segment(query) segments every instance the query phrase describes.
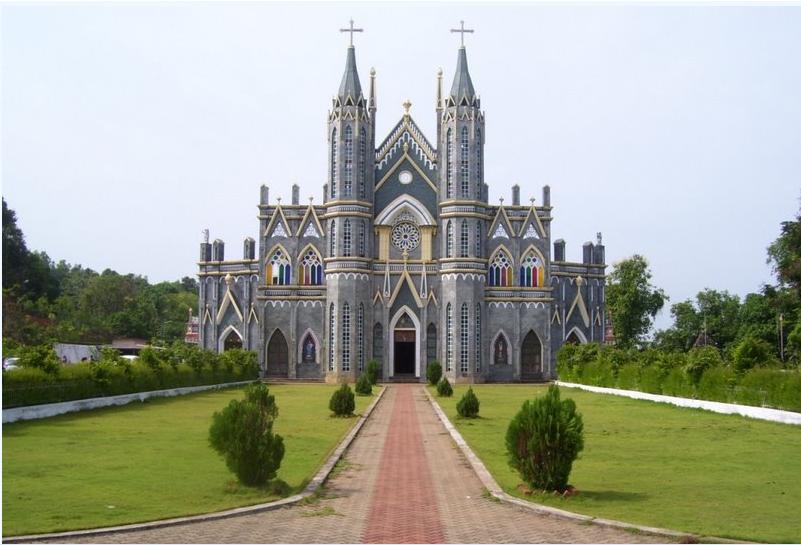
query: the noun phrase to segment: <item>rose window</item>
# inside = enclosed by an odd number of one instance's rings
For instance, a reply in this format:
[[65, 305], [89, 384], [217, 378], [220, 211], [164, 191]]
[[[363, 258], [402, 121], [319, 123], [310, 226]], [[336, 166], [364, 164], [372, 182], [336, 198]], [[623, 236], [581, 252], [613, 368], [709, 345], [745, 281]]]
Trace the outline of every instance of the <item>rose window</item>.
[[414, 249], [419, 245], [420, 239], [420, 232], [417, 226], [411, 222], [403, 221], [396, 224], [392, 232], [392, 243], [399, 249], [405, 251], [410, 251]]

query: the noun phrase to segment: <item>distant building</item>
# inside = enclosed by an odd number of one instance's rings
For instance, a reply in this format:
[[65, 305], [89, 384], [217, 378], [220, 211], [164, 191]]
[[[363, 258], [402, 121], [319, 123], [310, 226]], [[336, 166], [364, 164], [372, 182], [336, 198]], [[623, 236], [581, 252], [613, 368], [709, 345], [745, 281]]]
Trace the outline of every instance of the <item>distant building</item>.
[[100, 353], [99, 347], [95, 345], [89, 345], [65, 343], [54, 343], [53, 347], [57, 356], [62, 363], [69, 364], [91, 361], [99, 361]]
[[192, 316], [192, 311], [190, 308], [188, 319], [186, 325], [185, 335], [184, 342], [188, 344], [199, 344], [199, 316]]
[[150, 344], [146, 339], [132, 338], [117, 338], [112, 341], [111, 347], [119, 351], [121, 355], [138, 355], [143, 348], [150, 346]]

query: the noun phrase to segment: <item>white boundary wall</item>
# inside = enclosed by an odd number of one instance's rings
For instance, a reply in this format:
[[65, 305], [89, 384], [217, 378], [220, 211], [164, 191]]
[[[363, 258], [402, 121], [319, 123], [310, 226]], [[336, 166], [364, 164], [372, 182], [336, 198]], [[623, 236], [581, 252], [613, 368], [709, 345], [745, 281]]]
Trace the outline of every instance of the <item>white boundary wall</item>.
[[19, 421], [40, 419], [67, 413], [128, 404], [135, 401], [143, 401], [149, 398], [178, 396], [207, 390], [224, 388], [249, 384], [255, 381], [251, 380], [237, 382], [151, 391], [104, 397], [92, 398], [56, 403], [36, 405], [6, 409], [2, 409], [2, 420], [3, 424]]
[[608, 394], [663, 403], [667, 403], [682, 407], [697, 408], [724, 414], [736, 414], [752, 418], [788, 424], [801, 425], [801, 413], [776, 409], [718, 402], [653, 394], [637, 391], [601, 387], [558, 381], [554, 381], [561, 386], [580, 389], [596, 393]]

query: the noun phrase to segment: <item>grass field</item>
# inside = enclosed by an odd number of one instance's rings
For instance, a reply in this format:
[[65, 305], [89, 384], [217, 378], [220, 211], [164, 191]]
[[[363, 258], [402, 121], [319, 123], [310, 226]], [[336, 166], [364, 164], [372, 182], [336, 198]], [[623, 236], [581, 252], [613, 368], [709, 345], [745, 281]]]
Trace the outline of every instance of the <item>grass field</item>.
[[525, 400], [543, 394], [544, 387], [517, 385], [478, 385], [473, 388], [481, 403], [480, 418], [473, 420], [458, 418], [455, 407], [467, 386], [456, 386], [452, 398], [435, 398], [502, 487], [509, 493], [541, 503], [583, 514], [707, 535], [768, 542], [801, 542], [801, 427], [767, 422], [643, 401], [562, 388], [562, 398], [573, 398], [584, 418], [586, 447], [574, 465], [570, 481], [580, 492], [578, 496], [564, 498], [541, 494], [525, 497], [517, 488], [521, 481], [518, 474], [507, 465], [504, 440], [509, 421]]
[[[233, 399], [242, 397], [242, 389], [228, 389], [87, 412], [3, 426], [3, 536], [115, 525], [209, 512], [271, 500], [278, 496], [267, 490], [251, 489], [238, 485], [221, 458], [208, 445], [208, 433], [212, 415]], [[274, 430], [284, 437], [286, 453], [278, 475], [294, 493], [302, 489], [355, 422], [355, 418], [333, 418], [329, 416], [328, 401], [336, 386], [316, 385], [271, 385], [280, 412]], [[356, 396], [357, 414], [361, 413], [373, 398]]]

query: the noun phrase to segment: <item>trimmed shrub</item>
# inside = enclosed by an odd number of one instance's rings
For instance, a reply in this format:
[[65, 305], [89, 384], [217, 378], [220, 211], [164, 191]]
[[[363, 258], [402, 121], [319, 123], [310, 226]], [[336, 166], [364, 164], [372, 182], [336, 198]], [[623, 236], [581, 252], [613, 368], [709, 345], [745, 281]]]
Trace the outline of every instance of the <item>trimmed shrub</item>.
[[360, 395], [367, 396], [372, 395], [372, 385], [367, 374], [368, 373], [362, 373], [356, 383], [355, 388], [356, 393]]
[[639, 382], [640, 369], [637, 364], [625, 364], [618, 370], [617, 379], [617, 388], [628, 390], [637, 390]]
[[457, 412], [460, 416], [468, 418], [474, 418], [478, 416], [480, 403], [471, 386], [456, 405]]
[[786, 386], [799, 382], [791, 380], [796, 373], [789, 373], [774, 369], [755, 368], [745, 373], [742, 378], [735, 397], [738, 402], [750, 405], [776, 407], [791, 409], [783, 406], [782, 400]]
[[735, 369], [738, 373], [743, 373], [756, 367], [766, 367], [776, 365], [776, 359], [773, 353], [773, 349], [770, 344], [763, 340], [752, 336], [745, 336], [737, 345], [734, 349], [732, 355], [733, 364]]
[[34, 368], [42, 370], [51, 375], [58, 375], [61, 368], [61, 363], [53, 347], [47, 344], [34, 346], [24, 348], [20, 350], [19, 361], [20, 367]]
[[662, 382], [666, 373], [657, 366], [650, 366], [642, 369], [639, 376], [639, 389], [644, 392], [655, 394], [662, 394]]
[[246, 387], [244, 400], [232, 400], [226, 408], [213, 414], [213, 422], [209, 431], [209, 440], [212, 447], [225, 458], [226, 465], [236, 475], [240, 482], [248, 486], [261, 486], [275, 478], [277, 471], [280, 467], [285, 451], [282, 436], [272, 433], [273, 423], [278, 414], [278, 408], [266, 385], [258, 383]]
[[510, 423], [506, 436], [506, 445], [510, 466], [518, 471], [526, 484], [535, 489], [563, 491], [567, 488], [572, 465], [584, 445], [582, 416], [577, 412], [575, 403], [570, 399], [561, 400], [558, 386], [552, 384], [544, 396], [524, 402], [520, 410]]
[[615, 387], [615, 376], [612, 368], [610, 364], [602, 361], [594, 361], [584, 366], [584, 367], [580, 381], [583, 383], [596, 386], [607, 387]]
[[698, 384], [697, 390], [699, 398], [707, 400], [727, 402], [733, 399], [733, 390], [737, 382], [737, 376], [731, 369], [723, 367], [713, 367], [704, 372]]
[[706, 346], [705, 347], [695, 348], [691, 349], [688, 353], [685, 371], [694, 385], [698, 384], [704, 372], [709, 369], [722, 366], [723, 362], [720, 352], [715, 346]]
[[426, 371], [426, 376], [428, 383], [432, 386], [436, 386], [440, 380], [442, 376], [442, 368], [440, 363], [436, 361], [433, 361], [428, 364]]
[[376, 385], [378, 380], [380, 369], [378, 362], [375, 360], [370, 360], [367, 364], [366, 369], [366, 373], [371, 384], [372, 385]]
[[453, 393], [452, 387], [446, 377], [442, 377], [442, 378], [437, 384], [437, 392], [440, 397], [451, 397]]
[[683, 369], [675, 368], [670, 371], [665, 378], [662, 384], [662, 392], [666, 395], [691, 398], [694, 397], [695, 391], [693, 384], [688, 376]]
[[352, 416], [355, 409], [355, 396], [348, 384], [342, 384], [342, 386], [333, 393], [329, 403], [329, 408], [335, 416]]

